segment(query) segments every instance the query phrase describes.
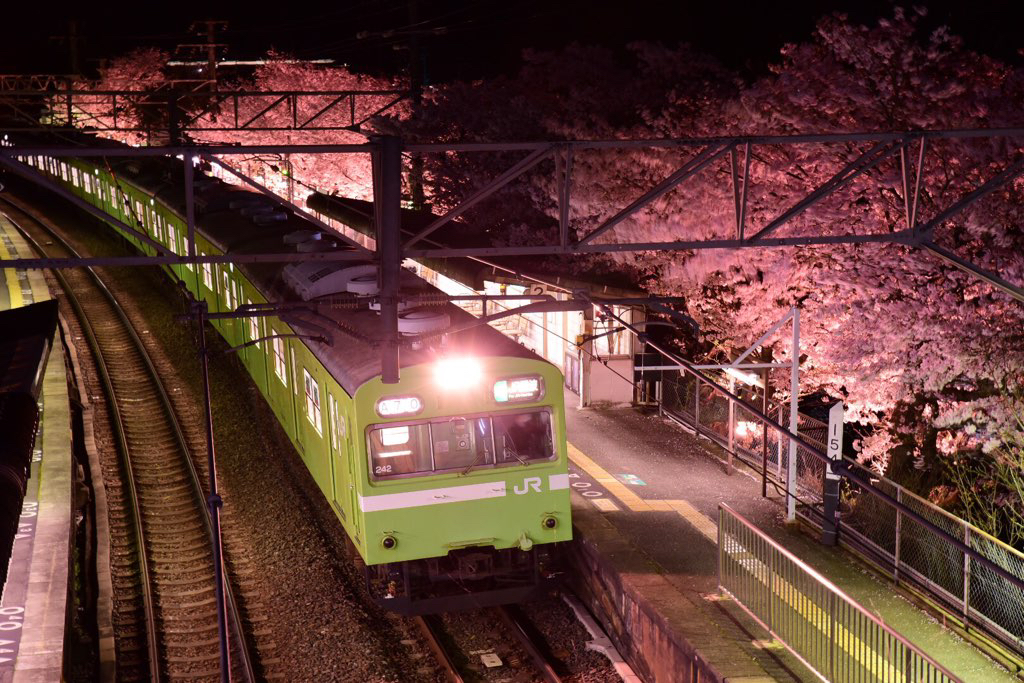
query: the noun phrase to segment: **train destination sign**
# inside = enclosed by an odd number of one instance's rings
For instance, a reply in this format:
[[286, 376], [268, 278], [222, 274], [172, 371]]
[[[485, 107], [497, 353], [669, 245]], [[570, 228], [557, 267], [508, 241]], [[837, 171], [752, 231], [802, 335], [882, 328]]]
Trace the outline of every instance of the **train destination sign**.
[[542, 392], [542, 382], [539, 376], [504, 379], [494, 383], [493, 393], [495, 401], [501, 403], [539, 400]]

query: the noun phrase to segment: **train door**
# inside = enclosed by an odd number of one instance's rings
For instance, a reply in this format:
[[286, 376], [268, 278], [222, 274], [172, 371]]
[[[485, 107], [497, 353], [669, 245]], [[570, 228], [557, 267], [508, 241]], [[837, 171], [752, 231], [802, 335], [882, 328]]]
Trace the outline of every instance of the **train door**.
[[328, 389], [327, 393], [328, 403], [328, 423], [331, 458], [330, 474], [332, 482], [332, 504], [346, 524], [351, 520], [351, 504], [350, 500], [352, 484], [348, 461], [351, 456], [347, 449], [346, 428], [345, 418], [340, 409], [339, 403], [332, 392]]
[[304, 461], [305, 459], [304, 443], [302, 437], [302, 427], [300, 410], [304, 409], [304, 401], [300, 400], [303, 389], [300, 380], [298, 367], [296, 361], [296, 357], [294, 343], [288, 343], [290, 357], [291, 375], [293, 391], [291, 398], [293, 431], [296, 444]]
[[[347, 475], [349, 484], [347, 500], [351, 511], [351, 520], [357, 541], [360, 534], [360, 524], [361, 516], [357, 501], [356, 472], [355, 459], [361, 457], [361, 450], [357, 447], [359, 435], [355, 427], [355, 421], [350, 415], [344, 437], [348, 455], [347, 459]], [[341, 413], [342, 420], [346, 419], [345, 413]], [[359, 488], [363, 488], [361, 482]]]

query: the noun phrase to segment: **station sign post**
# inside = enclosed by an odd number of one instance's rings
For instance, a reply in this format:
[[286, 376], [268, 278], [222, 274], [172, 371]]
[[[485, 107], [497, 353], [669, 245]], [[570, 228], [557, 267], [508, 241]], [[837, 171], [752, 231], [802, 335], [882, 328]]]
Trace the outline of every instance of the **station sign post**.
[[829, 415], [827, 439], [827, 455], [829, 459], [824, 472], [823, 483], [823, 509], [822, 543], [826, 545], [836, 545], [838, 534], [838, 508], [841, 477], [836, 467], [842, 457], [844, 406], [843, 402], [838, 402], [829, 410]]

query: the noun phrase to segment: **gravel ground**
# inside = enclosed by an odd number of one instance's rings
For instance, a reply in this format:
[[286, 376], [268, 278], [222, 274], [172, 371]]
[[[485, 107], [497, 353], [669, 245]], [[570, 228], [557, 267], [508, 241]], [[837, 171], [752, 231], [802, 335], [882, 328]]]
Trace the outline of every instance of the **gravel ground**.
[[[382, 611], [369, 599], [342, 528], [270, 410], [236, 357], [214, 355], [210, 366], [219, 486], [224, 500], [223, 527], [225, 553], [242, 610], [259, 653], [263, 675], [270, 680], [303, 681], [442, 681], [442, 673], [411, 622]], [[206, 477], [206, 451], [201, 378], [193, 327], [174, 318], [184, 310], [174, 285], [156, 268], [102, 269], [102, 276], [131, 316], [164, 380], [201, 474]], [[535, 680], [532, 663], [509, 633], [479, 613], [445, 615], [445, 625], [466, 654], [465, 669], [471, 680], [517, 683]], [[556, 598], [525, 606], [525, 613], [549, 642], [549, 649], [563, 665], [564, 680], [581, 683], [619, 680], [605, 658], [584, 648], [590, 637], [563, 602]], [[75, 222], [74, 246], [95, 256], [124, 253], [109, 231], [92, 220], [62, 213], [51, 204], [47, 214], [56, 219], [71, 216]], [[503, 667], [487, 669], [479, 657], [491, 650], [503, 660]], [[215, 352], [225, 347], [211, 329], [207, 337]]]
[[[219, 481], [224, 502], [223, 531], [226, 552], [246, 619], [252, 626], [266, 679], [298, 681], [438, 681], [437, 668], [408, 622], [372, 606], [362, 587], [362, 577], [349, 560], [342, 529], [286, 437], [239, 363], [228, 357], [216, 357], [210, 368]], [[200, 372], [191, 330], [173, 317], [180, 311], [172, 284], [156, 268], [108, 268], [100, 272], [136, 322], [137, 328], [165, 381], [200, 470], [205, 473], [205, 441]], [[105, 228], [97, 229], [95, 221], [60, 211], [51, 201], [46, 212], [53, 220], [75, 221], [74, 245], [84, 252], [96, 255], [117, 253], [118, 247]], [[215, 349], [224, 347], [210, 332]]]
[[549, 601], [527, 603], [521, 606], [524, 614], [545, 639], [553, 657], [563, 664], [565, 672], [562, 677], [563, 683], [618, 683], [621, 679], [605, 656], [585, 647], [591, 636], [577, 619], [571, 608], [557, 596], [553, 596]]
[[[467, 682], [520, 683], [533, 683], [541, 680], [531, 659], [502, 619], [495, 611], [486, 609], [443, 615], [442, 621], [448, 641], [455, 648], [453, 658]], [[528, 631], [532, 630], [531, 637], [565, 683], [612, 683], [621, 680], [606, 657], [585, 647], [591, 636], [577, 619], [572, 610], [555, 592], [542, 599], [520, 605], [516, 609], [526, 621]], [[495, 666], [487, 666], [486, 659], [492, 659]]]

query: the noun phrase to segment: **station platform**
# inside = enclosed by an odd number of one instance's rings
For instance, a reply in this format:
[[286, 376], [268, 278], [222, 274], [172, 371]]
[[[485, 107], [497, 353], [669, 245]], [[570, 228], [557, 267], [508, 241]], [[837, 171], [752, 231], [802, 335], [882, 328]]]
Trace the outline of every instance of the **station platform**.
[[[60, 681], [62, 674], [69, 576], [73, 494], [71, 439], [71, 416], [63, 348], [58, 334], [45, 371], [41, 396], [42, 410], [25, 498], [0, 603], [0, 683], [30, 683]], [[52, 298], [41, 271], [2, 269], [0, 273], [0, 311]], [[31, 255], [29, 248], [7, 219], [0, 213], [0, 254], [5, 258]]]
[[[581, 586], [591, 609], [602, 617], [615, 643], [647, 681], [762, 683], [769, 681], [815, 681], [822, 680], [729, 599], [718, 595], [717, 520], [719, 502], [730, 506], [963, 681], [1006, 682], [1023, 680], [971, 645], [848, 552], [821, 544], [796, 525], [786, 525], [782, 496], [762, 498], [760, 478], [741, 463], [731, 475], [723, 465], [724, 451], [658, 414], [645, 415], [631, 408], [566, 408], [574, 520], [578, 541], [576, 564], [594, 573]], [[566, 392], [567, 406], [576, 406], [575, 395]]]

